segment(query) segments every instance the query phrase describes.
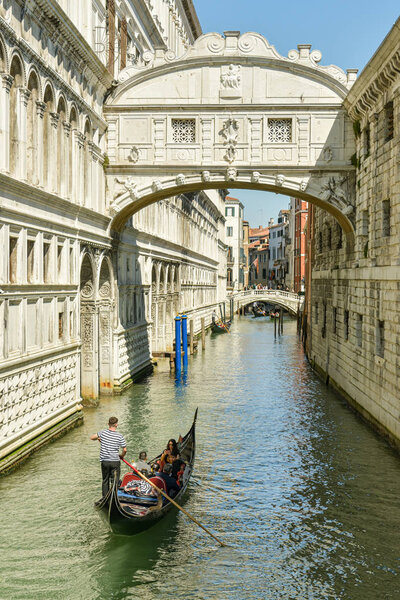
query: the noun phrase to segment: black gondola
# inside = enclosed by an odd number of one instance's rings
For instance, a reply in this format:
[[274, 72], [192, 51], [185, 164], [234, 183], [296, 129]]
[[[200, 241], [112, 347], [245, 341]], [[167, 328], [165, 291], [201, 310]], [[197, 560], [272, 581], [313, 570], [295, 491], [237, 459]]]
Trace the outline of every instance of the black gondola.
[[[106, 496], [94, 505], [105, 518], [113, 532], [122, 535], [133, 535], [141, 532], [156, 524], [174, 505], [161, 496], [157, 498], [127, 497], [117, 481], [116, 480]], [[180, 491], [173, 497], [175, 501], [179, 503], [187, 488], [192, 473], [195, 456], [195, 430], [197, 415], [197, 408], [192, 425], [186, 435], [178, 442], [178, 446], [181, 458], [185, 461], [186, 465], [182, 478]], [[152, 462], [156, 461], [161, 457], [160, 453]], [[131, 474], [127, 473], [125, 478]], [[135, 477], [132, 473], [131, 477]]]
[[212, 332], [215, 333], [228, 333], [231, 325], [231, 321], [225, 321], [227, 322], [219, 321], [214, 321], [211, 326]]

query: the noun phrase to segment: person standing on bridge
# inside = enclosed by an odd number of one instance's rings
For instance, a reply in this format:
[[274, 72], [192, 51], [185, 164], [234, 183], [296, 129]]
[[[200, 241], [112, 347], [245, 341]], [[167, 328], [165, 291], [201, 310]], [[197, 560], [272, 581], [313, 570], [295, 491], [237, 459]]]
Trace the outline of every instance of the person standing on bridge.
[[[100, 456], [102, 476], [102, 496], [106, 496], [109, 490], [110, 482], [116, 477], [119, 481], [120, 473], [120, 460], [125, 456], [127, 451], [125, 439], [117, 430], [118, 424], [118, 417], [110, 417], [108, 423], [108, 428], [90, 436], [90, 440], [98, 440], [100, 443]], [[122, 448], [122, 453], [119, 455], [119, 448]]]

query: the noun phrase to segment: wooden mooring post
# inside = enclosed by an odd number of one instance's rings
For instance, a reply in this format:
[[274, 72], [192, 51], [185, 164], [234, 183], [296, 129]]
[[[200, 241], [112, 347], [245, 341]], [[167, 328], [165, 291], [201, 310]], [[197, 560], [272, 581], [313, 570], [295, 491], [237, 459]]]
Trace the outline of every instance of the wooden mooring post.
[[194, 351], [194, 324], [193, 319], [190, 320], [189, 329], [189, 336], [190, 350], [190, 354], [193, 355]]
[[280, 326], [280, 333], [283, 334], [283, 310], [281, 310], [279, 314]]
[[204, 317], [201, 317], [201, 332], [202, 348], [203, 352], [205, 349], [205, 321]]
[[275, 312], [274, 319], [274, 338], [276, 338], [277, 332], [277, 319], [276, 314]]

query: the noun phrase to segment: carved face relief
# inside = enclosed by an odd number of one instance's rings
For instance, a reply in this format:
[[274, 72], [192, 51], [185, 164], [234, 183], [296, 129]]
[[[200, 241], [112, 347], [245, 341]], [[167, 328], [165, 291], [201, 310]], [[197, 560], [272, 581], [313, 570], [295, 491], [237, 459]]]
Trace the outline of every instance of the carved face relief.
[[207, 182], [210, 181], [211, 177], [210, 172], [208, 171], [203, 171], [202, 173], [202, 177], [203, 181]]
[[281, 174], [278, 174], [275, 179], [275, 184], [279, 186], [282, 186], [284, 184], [285, 180], [285, 176]]
[[227, 169], [226, 177], [227, 181], [234, 181], [237, 177], [237, 172], [236, 168], [232, 167], [231, 167]]
[[184, 185], [185, 183], [185, 176], [182, 174], [178, 174], [176, 178], [176, 184], [179, 185]]
[[255, 171], [255, 172], [252, 173], [252, 182], [256, 183], [259, 182], [260, 178], [260, 173]]

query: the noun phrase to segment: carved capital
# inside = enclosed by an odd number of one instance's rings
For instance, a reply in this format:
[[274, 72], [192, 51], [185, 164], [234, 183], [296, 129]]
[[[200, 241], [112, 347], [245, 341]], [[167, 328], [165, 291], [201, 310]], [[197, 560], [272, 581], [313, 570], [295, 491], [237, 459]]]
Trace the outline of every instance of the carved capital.
[[68, 137], [69, 137], [71, 130], [71, 124], [68, 122], [64, 120], [62, 123], [63, 128], [65, 136]]
[[86, 138], [82, 133], [76, 130], [74, 130], [75, 134], [75, 139], [79, 147], [84, 147], [85, 142]]
[[31, 94], [31, 92], [28, 88], [20, 87], [19, 90], [20, 99], [24, 106], [27, 106], [29, 98]]
[[54, 112], [50, 112], [50, 122], [53, 128], [56, 129], [58, 128], [58, 124], [60, 117], [60, 115], [59, 114]]
[[46, 107], [46, 105], [44, 102], [40, 101], [36, 101], [36, 111], [38, 116], [42, 118], [43, 118]]
[[7, 93], [9, 93], [14, 80], [15, 79], [11, 76], [7, 74], [3, 74], [1, 75], [2, 79], [2, 84]]

